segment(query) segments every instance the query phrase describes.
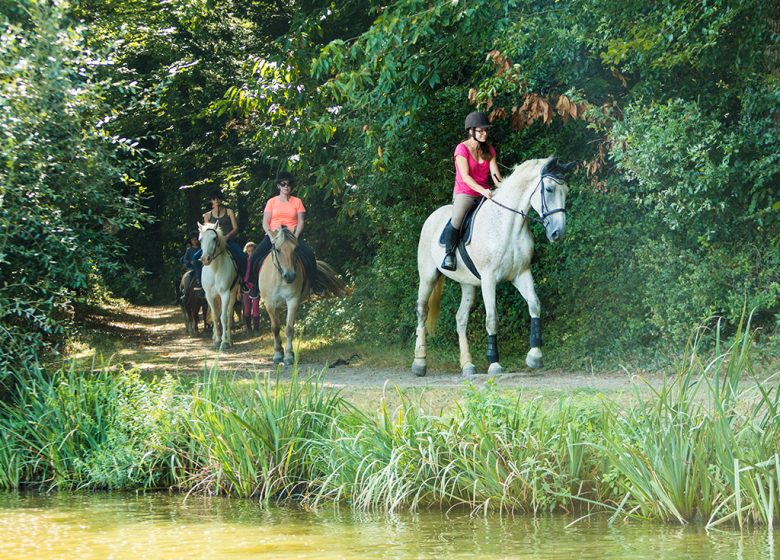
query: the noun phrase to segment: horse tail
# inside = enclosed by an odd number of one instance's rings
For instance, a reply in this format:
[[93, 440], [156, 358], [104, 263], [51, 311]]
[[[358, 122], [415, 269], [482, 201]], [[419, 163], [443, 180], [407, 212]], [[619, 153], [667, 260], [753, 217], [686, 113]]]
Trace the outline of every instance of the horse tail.
[[336, 296], [342, 296], [346, 294], [346, 285], [338, 276], [335, 271], [328, 263], [318, 260], [316, 262], [316, 278], [314, 284], [322, 294], [330, 294]]
[[444, 276], [440, 274], [428, 299], [428, 312], [425, 325], [428, 333], [432, 335], [435, 331], [435, 327], [440, 313], [440, 305], [444, 282]]

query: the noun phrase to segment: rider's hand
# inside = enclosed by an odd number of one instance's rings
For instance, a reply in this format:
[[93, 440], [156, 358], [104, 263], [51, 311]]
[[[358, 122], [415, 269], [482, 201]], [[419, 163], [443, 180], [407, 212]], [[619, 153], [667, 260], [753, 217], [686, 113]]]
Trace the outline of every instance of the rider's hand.
[[483, 193], [486, 198], [492, 199], [493, 197], [493, 191], [489, 189], [485, 189], [485, 192]]

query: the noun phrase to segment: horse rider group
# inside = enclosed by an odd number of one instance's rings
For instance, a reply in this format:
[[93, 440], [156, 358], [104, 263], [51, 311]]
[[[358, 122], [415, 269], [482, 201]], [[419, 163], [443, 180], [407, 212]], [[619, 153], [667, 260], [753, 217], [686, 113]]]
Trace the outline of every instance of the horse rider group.
[[[242, 249], [236, 238], [239, 231], [234, 211], [223, 204], [224, 196], [220, 189], [214, 188], [207, 194], [211, 209], [202, 216], [203, 224], [217, 224], [222, 232], [236, 269], [244, 300], [244, 307], [247, 332], [250, 332], [250, 317], [255, 334], [259, 328], [259, 297], [258, 274], [263, 262], [270, 252], [272, 245], [271, 234], [284, 225], [298, 238], [298, 256], [308, 271], [316, 268], [316, 258], [313, 250], [301, 237], [304, 227], [306, 210], [300, 198], [292, 195], [295, 184], [295, 177], [289, 172], [283, 171], [278, 174], [275, 183], [279, 193], [267, 201], [263, 214], [262, 226], [265, 234], [259, 244], [249, 241]], [[189, 236], [188, 246], [180, 261], [185, 268], [193, 271], [192, 280], [199, 287], [202, 265], [202, 252], [198, 238], [198, 231], [194, 230]], [[310, 273], [309, 278], [315, 279], [316, 275]], [[316, 292], [318, 286], [311, 286]]]

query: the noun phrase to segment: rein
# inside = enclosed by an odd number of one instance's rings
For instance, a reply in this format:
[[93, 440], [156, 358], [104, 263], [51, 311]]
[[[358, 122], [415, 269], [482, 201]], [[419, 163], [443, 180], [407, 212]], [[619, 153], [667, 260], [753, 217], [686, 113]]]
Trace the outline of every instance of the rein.
[[505, 205], [491, 198], [489, 200], [500, 207], [514, 213], [541, 224], [545, 225], [548, 217], [556, 213], [565, 213], [565, 208], [559, 208], [548, 211], [544, 191], [544, 178], [552, 178], [557, 181], [559, 177], [553, 174], [541, 174], [539, 180], [531, 194], [532, 197], [534, 193], [541, 185], [541, 193], [542, 213], [540, 218], [531, 215], [524, 211], [515, 209]]

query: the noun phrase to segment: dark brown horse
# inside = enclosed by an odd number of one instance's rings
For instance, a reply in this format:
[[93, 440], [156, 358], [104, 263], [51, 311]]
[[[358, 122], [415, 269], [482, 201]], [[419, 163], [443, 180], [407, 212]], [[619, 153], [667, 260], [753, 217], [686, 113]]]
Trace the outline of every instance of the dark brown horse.
[[179, 292], [184, 296], [179, 300], [185, 319], [185, 324], [188, 334], [195, 336], [198, 332], [198, 325], [201, 312], [202, 311], [204, 331], [206, 331], [208, 306], [203, 289], [197, 285], [193, 278], [194, 272], [190, 270], [185, 273], [182, 277], [179, 286]]

